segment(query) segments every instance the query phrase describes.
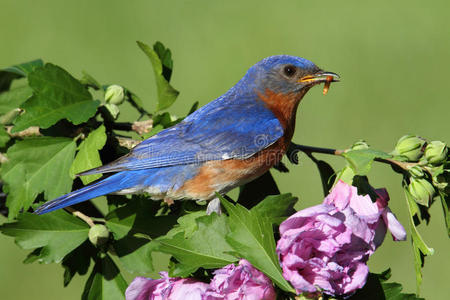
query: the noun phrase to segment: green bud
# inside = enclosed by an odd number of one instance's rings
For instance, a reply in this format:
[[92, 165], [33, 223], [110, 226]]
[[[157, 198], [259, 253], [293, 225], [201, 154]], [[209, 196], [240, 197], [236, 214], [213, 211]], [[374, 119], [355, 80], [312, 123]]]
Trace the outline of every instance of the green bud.
[[358, 141], [352, 145], [351, 149], [354, 150], [364, 150], [369, 149], [369, 145], [363, 140], [360, 140]]
[[428, 207], [429, 203], [429, 201], [433, 198], [435, 191], [435, 190], [432, 184], [430, 183], [425, 179], [412, 179], [408, 187], [408, 190], [417, 203]]
[[105, 96], [105, 101], [110, 103], [113, 104], [117, 105], [121, 104], [124, 100], [124, 90], [121, 86], [117, 85], [111, 85], [106, 89]]
[[410, 161], [418, 161], [423, 154], [423, 147], [426, 141], [419, 137], [412, 135], [405, 135], [399, 139], [395, 147], [394, 154], [404, 156]]
[[105, 244], [108, 240], [109, 236], [109, 231], [105, 225], [99, 224], [97, 224], [90, 228], [89, 232], [88, 237], [91, 243], [96, 246], [101, 246]]
[[431, 141], [427, 146], [425, 150], [425, 157], [429, 163], [434, 165], [443, 163], [446, 160], [448, 152], [448, 148], [447, 148], [446, 144], [440, 141]]
[[412, 177], [420, 178], [424, 176], [424, 174], [422, 168], [419, 166], [410, 166], [412, 167], [408, 167], [408, 170]]

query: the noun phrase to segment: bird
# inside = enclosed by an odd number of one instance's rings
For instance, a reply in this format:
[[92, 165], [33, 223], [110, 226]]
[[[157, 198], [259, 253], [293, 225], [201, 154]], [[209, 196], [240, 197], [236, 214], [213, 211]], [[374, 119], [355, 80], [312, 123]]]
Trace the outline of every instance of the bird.
[[234, 188], [249, 182], [262, 175], [278, 163], [286, 152], [294, 134], [297, 108], [303, 97], [314, 86], [324, 82], [324, 94], [332, 82], [339, 81], [339, 76], [335, 73], [323, 70], [307, 59], [288, 55], [276, 55], [265, 58], [253, 65], [239, 81], [224, 94], [189, 115], [182, 121], [141, 142], [127, 154], [108, 164], [77, 174], [81, 176], [102, 173], [114, 173], [109, 176], [51, 201], [46, 202], [35, 210], [35, 214], [43, 214], [107, 194], [122, 194], [147, 193], [152, 200], [164, 200], [170, 204], [175, 200], [208, 200], [207, 213], [220, 212], [220, 202], [216, 193], [222, 195]]

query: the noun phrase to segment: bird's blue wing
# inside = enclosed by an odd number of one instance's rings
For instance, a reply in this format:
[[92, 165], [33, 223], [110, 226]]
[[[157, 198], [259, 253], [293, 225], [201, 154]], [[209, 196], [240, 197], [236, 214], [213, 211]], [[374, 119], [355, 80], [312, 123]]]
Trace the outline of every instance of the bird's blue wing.
[[242, 99], [223, 99], [218, 99], [201, 108], [173, 127], [164, 130], [136, 146], [130, 153], [107, 165], [81, 173], [83, 175], [131, 170], [137, 170], [185, 164], [194, 164], [212, 160], [239, 159], [244, 159], [271, 145], [283, 135], [284, 131], [279, 121], [269, 109], [265, 107], [263, 102], [254, 98]]

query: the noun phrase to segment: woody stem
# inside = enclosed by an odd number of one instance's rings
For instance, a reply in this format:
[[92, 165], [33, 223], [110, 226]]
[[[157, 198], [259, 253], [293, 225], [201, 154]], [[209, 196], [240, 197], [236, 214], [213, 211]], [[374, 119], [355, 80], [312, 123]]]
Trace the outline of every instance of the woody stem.
[[[290, 147], [290, 151], [301, 151], [310, 156], [311, 153], [317, 153], [333, 155], [339, 156], [343, 156], [344, 153], [350, 149], [345, 150], [337, 149], [325, 148], [310, 146], [303, 145], [299, 145], [292, 143]], [[399, 167], [405, 170], [412, 166], [418, 165], [418, 163], [413, 163], [403, 162], [397, 161], [393, 159], [375, 158], [375, 161]]]

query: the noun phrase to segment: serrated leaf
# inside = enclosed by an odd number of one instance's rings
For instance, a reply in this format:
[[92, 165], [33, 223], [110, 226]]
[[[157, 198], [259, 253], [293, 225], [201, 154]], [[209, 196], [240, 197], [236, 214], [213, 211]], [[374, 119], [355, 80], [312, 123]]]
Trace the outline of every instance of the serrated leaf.
[[15, 237], [15, 241], [22, 249], [33, 249], [42, 247], [38, 260], [45, 263], [59, 262], [69, 253], [77, 247], [87, 239], [89, 230], [89, 226], [81, 220], [62, 210], [43, 215], [37, 215], [29, 213], [19, 214], [17, 222], [7, 223], [0, 227], [2, 233], [9, 236]]
[[14, 218], [22, 208], [28, 209], [33, 201], [39, 193], [44, 192], [44, 198], [49, 201], [70, 191], [72, 186], [72, 179], [69, 175], [69, 169], [72, 163], [75, 153], [76, 145], [72, 139], [65, 138], [43, 137], [35, 137], [19, 141], [9, 148], [7, 152], [8, 161], [1, 166], [1, 176], [5, 184], [5, 190], [7, 194], [7, 205], [9, 209], [9, 219]]
[[182, 231], [169, 238], [163, 237], [157, 239], [158, 246], [158, 251], [170, 254], [176, 258], [179, 264], [176, 268], [171, 270], [171, 276], [187, 276], [196, 270], [201, 267], [207, 269], [219, 268], [234, 262], [238, 259], [226, 252], [233, 251], [224, 238], [228, 232], [227, 217], [223, 215], [212, 214], [208, 216], [203, 216], [196, 219], [198, 229], [191, 234], [187, 239]]
[[[179, 92], [170, 85], [168, 80], [163, 76], [166, 75], [167, 77], [167, 71], [166, 70], [168, 66], [166, 62], [166, 58], [164, 57], [161, 58], [156, 51], [147, 45], [143, 43], [138, 41], [138, 45], [141, 49], [147, 56], [150, 60], [152, 64], [155, 76], [155, 79], [157, 87], [158, 101], [156, 111], [160, 111], [169, 107], [174, 103], [179, 93]], [[162, 59], [164, 62], [164, 69]], [[160, 53], [162, 51], [157, 51]]]
[[417, 229], [414, 223], [413, 216], [418, 213], [417, 205], [405, 185], [404, 190], [407, 200], [408, 209], [410, 217], [410, 224], [411, 236], [414, 258], [414, 262], [416, 277], [417, 294], [419, 294], [420, 288], [422, 281], [422, 269], [424, 262], [424, 256], [430, 255], [434, 255], [434, 249], [427, 246], [424, 241]]
[[230, 232], [227, 236], [226, 240], [238, 257], [247, 259], [251, 264], [271, 278], [274, 283], [283, 290], [294, 293], [296, 292], [283, 277], [276, 252], [275, 240], [271, 222], [266, 218], [259, 214], [257, 210], [248, 210], [239, 204], [233, 205], [222, 197], [220, 197], [221, 202], [229, 214], [229, 222]]
[[132, 273], [147, 274], [153, 271], [151, 255], [155, 245], [147, 238], [140, 237], [138, 234], [142, 234], [152, 239], [164, 234], [172, 227], [175, 222], [175, 218], [171, 216], [154, 216], [156, 209], [155, 203], [149, 199], [142, 199], [142, 197], [135, 197], [128, 204], [113, 211], [106, 216], [106, 225], [113, 234], [115, 241], [112, 245], [121, 262], [126, 270]]
[[17, 65], [0, 70], [0, 92], [7, 90], [10, 88], [11, 83], [14, 79], [18, 79], [27, 76], [27, 74], [31, 72], [35, 69], [43, 65], [43, 61], [39, 59], [36, 60]]
[[5, 147], [7, 143], [10, 139], [10, 137], [8, 133], [6, 131], [4, 127], [0, 125], [0, 148]]
[[267, 196], [264, 200], [252, 208], [256, 213], [266, 218], [273, 224], [279, 224], [285, 220], [289, 216], [296, 212], [293, 208], [297, 202], [298, 198], [292, 196], [289, 192], [288, 194], [276, 195]]
[[127, 287], [127, 284], [117, 267], [109, 256], [105, 254], [105, 256], [96, 260], [96, 263], [94, 268], [86, 283], [82, 296], [82, 300], [125, 300], [125, 291]]
[[54, 124], [61, 119], [67, 119], [75, 125], [81, 124], [90, 118], [95, 115], [96, 110], [100, 103], [97, 99], [95, 102], [88, 90], [77, 80], [66, 71], [55, 65], [48, 63], [43, 67], [37, 69], [28, 75], [29, 84], [35, 94], [21, 106], [26, 111], [15, 120], [14, 133], [25, 129], [31, 126], [38, 126], [42, 128], [47, 128]]
[[19, 108], [27, 99], [31, 97], [32, 93], [32, 89], [28, 86], [23, 86], [12, 89], [6, 92], [0, 93], [0, 115], [6, 114], [12, 110]]
[[192, 212], [180, 217], [177, 220], [177, 224], [164, 236], [167, 238], [172, 237], [178, 233], [183, 232], [185, 239], [189, 237], [198, 229], [198, 225], [196, 221], [198, 218], [206, 215], [206, 211], [204, 210], [199, 210], [201, 211]]
[[385, 152], [369, 149], [363, 149], [359, 150], [351, 150], [346, 152], [341, 155], [345, 157], [349, 164], [358, 176], [359, 175], [363, 176], [367, 175], [371, 168], [372, 163], [375, 158], [381, 158], [385, 159], [393, 157]]
[[[99, 152], [104, 146], [106, 142], [107, 138], [105, 130], [105, 127], [102, 125], [90, 133], [86, 139], [80, 144], [78, 148], [78, 152], [71, 166], [70, 170], [70, 174], [74, 179], [76, 174], [102, 165]], [[83, 176], [80, 177], [83, 183], [86, 185], [91, 182], [100, 178], [102, 174], [95, 174], [91, 175]]]

